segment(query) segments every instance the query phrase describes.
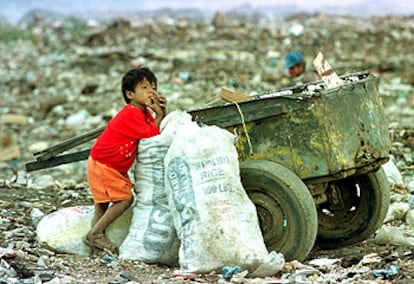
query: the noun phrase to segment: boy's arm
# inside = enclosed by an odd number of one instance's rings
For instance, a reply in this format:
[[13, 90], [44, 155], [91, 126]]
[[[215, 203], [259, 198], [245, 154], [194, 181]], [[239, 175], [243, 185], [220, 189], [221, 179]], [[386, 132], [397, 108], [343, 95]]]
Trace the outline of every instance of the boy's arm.
[[159, 128], [160, 123], [166, 114], [166, 110], [167, 102], [166, 98], [157, 94], [157, 99], [154, 100], [153, 104], [149, 105], [150, 108], [155, 112], [156, 116], [154, 120], [154, 122]]

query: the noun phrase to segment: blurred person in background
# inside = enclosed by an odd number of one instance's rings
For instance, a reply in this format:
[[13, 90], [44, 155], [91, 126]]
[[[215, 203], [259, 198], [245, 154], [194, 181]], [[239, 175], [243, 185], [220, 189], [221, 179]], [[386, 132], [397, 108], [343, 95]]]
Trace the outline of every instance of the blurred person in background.
[[303, 57], [302, 52], [295, 51], [287, 54], [285, 58], [285, 69], [287, 69], [289, 73], [291, 81], [289, 86], [293, 86], [310, 82], [314, 81], [319, 79], [317, 74], [315, 72], [306, 70], [306, 62]]

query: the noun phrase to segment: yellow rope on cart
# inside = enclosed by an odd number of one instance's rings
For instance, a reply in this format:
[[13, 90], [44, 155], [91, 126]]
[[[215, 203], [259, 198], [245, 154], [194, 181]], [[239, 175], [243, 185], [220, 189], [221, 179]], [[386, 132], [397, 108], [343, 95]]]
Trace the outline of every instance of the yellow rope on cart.
[[251, 140], [249, 135], [247, 129], [245, 122], [244, 116], [242, 112], [242, 111], [237, 103], [238, 102], [233, 102], [236, 106], [238, 110], [242, 121], [243, 129], [245, 133], [250, 149], [250, 154], [253, 154], [253, 152]]

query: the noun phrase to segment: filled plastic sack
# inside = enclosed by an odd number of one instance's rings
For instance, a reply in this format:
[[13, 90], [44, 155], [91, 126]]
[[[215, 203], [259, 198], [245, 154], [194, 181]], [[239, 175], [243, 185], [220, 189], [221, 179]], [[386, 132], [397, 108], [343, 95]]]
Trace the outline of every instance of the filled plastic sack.
[[237, 152], [234, 143], [234, 135], [223, 129], [213, 126], [200, 126], [195, 122], [187, 121], [178, 129], [165, 158], [165, 187], [177, 234], [181, 242], [179, 250], [179, 263], [182, 270], [190, 272], [205, 273], [213, 271], [220, 271], [223, 266], [239, 266], [245, 270], [253, 271], [261, 264], [268, 255], [260, 228], [255, 206], [248, 196], [241, 184]]
[[[90, 247], [83, 242], [83, 237], [88, 233], [91, 228], [91, 223], [94, 212], [94, 206], [74, 206], [72, 207], [63, 208], [44, 216], [37, 225], [37, 238], [39, 243], [55, 251], [59, 252], [86, 256], [90, 255], [91, 251]], [[131, 208], [126, 211], [109, 226], [106, 231], [107, 238], [116, 246], [120, 246], [127, 234], [132, 215], [132, 210]]]
[[191, 121], [191, 117], [188, 113], [180, 111], [174, 111], [166, 116], [163, 120], [160, 126], [161, 134], [151, 138], [140, 140], [138, 149], [138, 153], [134, 169], [135, 183], [134, 189], [136, 196], [136, 202], [133, 208], [133, 216], [128, 234], [121, 246], [119, 250], [121, 257], [125, 259], [132, 259], [141, 260], [147, 263], [156, 263], [172, 265], [178, 263], [178, 256], [179, 240], [177, 236], [169, 206], [164, 186], [164, 160], [166, 153], [177, 130], [184, 121]]

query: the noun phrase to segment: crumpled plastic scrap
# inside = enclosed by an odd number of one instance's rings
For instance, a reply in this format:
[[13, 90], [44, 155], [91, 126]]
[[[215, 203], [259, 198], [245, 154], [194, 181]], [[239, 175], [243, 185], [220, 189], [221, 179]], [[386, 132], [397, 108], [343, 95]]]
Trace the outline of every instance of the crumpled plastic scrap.
[[222, 274], [225, 280], [226, 279], [230, 279], [234, 274], [239, 272], [241, 268], [238, 266], [224, 266], [222, 269]]
[[398, 270], [396, 265], [392, 264], [394, 265], [390, 265], [388, 269], [376, 269], [372, 271], [375, 276], [378, 277], [388, 278], [394, 276], [398, 274]]

